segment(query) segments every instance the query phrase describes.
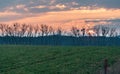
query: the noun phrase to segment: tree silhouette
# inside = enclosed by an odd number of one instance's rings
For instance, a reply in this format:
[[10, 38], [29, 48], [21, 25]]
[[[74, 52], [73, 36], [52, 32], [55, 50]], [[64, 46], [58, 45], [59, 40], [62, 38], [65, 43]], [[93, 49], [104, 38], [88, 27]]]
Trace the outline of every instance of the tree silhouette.
[[116, 28], [111, 28], [110, 31], [110, 37], [111, 37], [115, 36], [116, 30]]
[[34, 25], [34, 33], [36, 37], [39, 33], [39, 28], [38, 23], [35, 27]]
[[72, 26], [71, 31], [73, 35], [74, 36], [78, 37], [80, 35], [79, 30], [77, 27], [73, 27]]
[[97, 25], [93, 27], [93, 31], [95, 32], [97, 36], [100, 36], [101, 25]]
[[14, 23], [13, 26], [14, 36], [19, 36], [19, 32], [20, 24], [16, 23]]
[[48, 26], [43, 24], [42, 23], [40, 30], [41, 30], [42, 36], [47, 36], [49, 32]]
[[33, 31], [34, 29], [32, 25], [28, 25], [28, 31], [26, 32], [28, 32], [27, 36], [32, 37], [33, 35]]
[[5, 24], [0, 24], [0, 33], [1, 33], [0, 35], [3, 36], [13, 36], [26, 37], [24, 36], [31, 37], [43, 36], [56, 35], [54, 34], [61, 35], [65, 35], [72, 36], [70, 35], [77, 37], [82, 36], [86, 36], [84, 35], [89, 36], [91, 36], [91, 33], [87, 32], [90, 30], [94, 31], [95, 34], [94, 35], [96, 34], [98, 36], [106, 36], [113, 37], [119, 35], [119, 33], [116, 29], [116, 28], [111, 27], [107, 25], [97, 25], [92, 28], [87, 29], [83, 28], [80, 30], [80, 29], [76, 27], [72, 27], [70, 31], [65, 30], [64, 31], [62, 27], [58, 27], [56, 30], [54, 27], [43, 24], [41, 25], [34, 25], [36, 26], [28, 24], [23, 24], [15, 23], [11, 25]]
[[51, 25], [49, 28], [49, 34], [51, 35], [55, 35], [55, 31], [53, 27]]
[[6, 24], [0, 24], [1, 36], [5, 36], [5, 30]]
[[57, 35], [61, 36], [62, 35], [62, 31], [63, 31], [61, 27], [58, 27], [57, 31]]
[[102, 34], [102, 36], [107, 36], [107, 35], [109, 32], [110, 28], [105, 26], [102, 26], [101, 28]]
[[24, 36], [27, 31], [28, 25], [26, 24], [22, 24], [20, 34], [19, 34], [21, 37]]
[[83, 28], [81, 29], [82, 35], [83, 36], [85, 36], [85, 30], [86, 32], [85, 28]]

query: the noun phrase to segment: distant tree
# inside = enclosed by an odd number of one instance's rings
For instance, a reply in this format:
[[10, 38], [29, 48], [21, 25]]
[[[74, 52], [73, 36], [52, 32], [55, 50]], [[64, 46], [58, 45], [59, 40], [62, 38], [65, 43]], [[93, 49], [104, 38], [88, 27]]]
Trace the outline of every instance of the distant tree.
[[90, 33], [88, 33], [88, 36], [92, 36], [92, 34]]
[[5, 27], [6, 35], [9, 36], [14, 36], [13, 32], [14, 32], [13, 28], [8, 25]]
[[93, 27], [93, 31], [95, 32], [97, 36], [100, 36], [101, 25], [97, 25]]
[[107, 35], [111, 37], [112, 36], [115, 34], [116, 28], [110, 27], [107, 25], [97, 25], [93, 27], [93, 29], [97, 36], [101, 36], [99, 35], [102, 34], [102, 36], [107, 36]]
[[116, 32], [116, 28], [111, 28], [109, 32], [110, 32], [110, 37], [113, 37], [114, 36]]
[[26, 24], [22, 24], [21, 27], [21, 31], [19, 32], [19, 36], [22, 36], [20, 37], [24, 36], [27, 31], [28, 25]]
[[0, 24], [1, 36], [5, 36], [5, 30], [6, 24]]
[[21, 24], [15, 23], [13, 25], [13, 29], [14, 33], [13, 31], [14, 36], [18, 36], [19, 35], [19, 31], [20, 25]]
[[110, 28], [105, 26], [102, 26], [101, 28], [102, 34], [102, 36], [107, 36], [107, 35], [109, 32]]
[[57, 35], [61, 35], [60, 36], [62, 35], [62, 31], [63, 31], [61, 27], [58, 27], [57, 31]]
[[39, 26], [37, 25], [35, 26], [34, 27], [34, 33], [36, 37], [39, 33]]
[[50, 35], [54, 35], [55, 33], [55, 29], [54, 31], [53, 27], [50, 26], [49, 29], [49, 33]]
[[82, 35], [83, 36], [85, 36], [86, 29], [84, 28], [81, 29]]
[[72, 26], [71, 31], [74, 37], [75, 35], [77, 38], [80, 34], [79, 29], [77, 27], [73, 27]]
[[30, 37], [34, 36], [33, 35], [33, 31], [34, 29], [32, 25], [28, 25], [28, 31], [26, 32], [28, 32], [27, 36]]
[[43, 37], [44, 36], [46, 35], [47, 36], [49, 32], [48, 26], [43, 24], [42, 24], [40, 29]]

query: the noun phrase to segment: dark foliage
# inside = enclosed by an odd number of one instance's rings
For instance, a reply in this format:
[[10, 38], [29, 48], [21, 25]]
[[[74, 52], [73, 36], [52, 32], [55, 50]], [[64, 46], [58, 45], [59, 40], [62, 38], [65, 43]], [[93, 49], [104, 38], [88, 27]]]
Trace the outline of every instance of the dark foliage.
[[55, 35], [51, 35], [53, 36], [48, 36], [32, 37], [22, 37], [10, 36], [0, 37], [0, 44], [12, 44], [21, 45], [19, 44], [24, 45], [24, 44], [27, 45], [63, 45], [67, 46], [67, 45], [82, 46], [119, 46], [120, 44], [120, 38], [116, 37], [91, 37], [89, 36], [81, 37], [65, 36]]

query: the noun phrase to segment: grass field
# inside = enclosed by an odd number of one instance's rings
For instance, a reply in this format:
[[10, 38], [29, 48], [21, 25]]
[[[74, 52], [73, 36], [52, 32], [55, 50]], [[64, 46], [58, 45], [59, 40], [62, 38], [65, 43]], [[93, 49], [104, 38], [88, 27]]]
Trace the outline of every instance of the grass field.
[[98, 71], [103, 68], [103, 60], [107, 58], [109, 63], [109, 66], [112, 66], [119, 58], [120, 60], [120, 47], [84, 47], [66, 46], [46, 46], [23, 46], [17, 45], [19, 46], [11, 45], [2, 45], [4, 46], [0, 46], [0, 74], [95, 74], [97, 70]]

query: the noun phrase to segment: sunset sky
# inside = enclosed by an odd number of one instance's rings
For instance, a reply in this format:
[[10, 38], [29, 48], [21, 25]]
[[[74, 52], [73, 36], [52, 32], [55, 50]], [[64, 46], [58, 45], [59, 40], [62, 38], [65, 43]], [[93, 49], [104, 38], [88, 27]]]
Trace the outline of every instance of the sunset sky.
[[[9, 23], [9, 24], [18, 22], [19, 23], [24, 23], [37, 24], [41, 24], [58, 25], [66, 26], [71, 25], [76, 25], [80, 26], [87, 25], [91, 26], [101, 24], [119, 24], [120, 22], [120, 0], [0, 0], [0, 23]], [[118, 26], [120, 25], [115, 25]]]

